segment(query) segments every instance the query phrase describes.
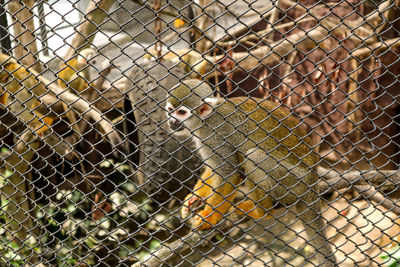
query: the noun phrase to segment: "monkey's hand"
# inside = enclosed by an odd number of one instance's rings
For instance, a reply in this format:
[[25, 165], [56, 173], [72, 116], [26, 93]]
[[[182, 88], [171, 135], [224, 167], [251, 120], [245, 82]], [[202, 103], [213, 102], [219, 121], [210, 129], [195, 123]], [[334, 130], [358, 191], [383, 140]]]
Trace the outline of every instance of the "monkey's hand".
[[188, 216], [191, 212], [192, 211], [201, 207], [204, 202], [203, 201], [199, 196], [191, 194], [189, 194], [185, 199], [183, 208], [181, 210], [181, 215], [182, 219], [184, 219], [188, 217]]
[[181, 210], [181, 215], [183, 219], [187, 218], [191, 213], [196, 212], [191, 221], [192, 226], [198, 230], [205, 230], [210, 228], [222, 219], [217, 217], [219, 216], [215, 216], [216, 212], [215, 213], [211, 207], [208, 204], [204, 209], [197, 212], [195, 211], [202, 207], [204, 203], [203, 199], [198, 196], [199, 195], [190, 194], [185, 198], [184, 206]]
[[217, 224], [222, 220], [223, 216], [230, 206], [233, 196], [228, 196], [226, 201], [222, 196], [215, 194], [211, 196], [205, 201], [197, 195], [191, 194], [186, 197], [185, 204], [181, 211], [182, 218], [186, 218], [190, 212], [200, 208], [205, 205], [204, 209], [197, 212], [196, 213], [191, 220], [192, 227], [198, 230], [206, 230], [212, 227]]
[[199, 210], [204, 203], [204, 200], [208, 198], [212, 194], [213, 190], [211, 184], [213, 173], [212, 169], [206, 166], [200, 178], [197, 182], [193, 190], [192, 194], [187, 195], [184, 201], [184, 205], [181, 211], [181, 216], [183, 219], [187, 218], [189, 214], [193, 211]]
[[[229, 183], [224, 183], [214, 190], [213, 186], [215, 182], [221, 180], [218, 175], [214, 174], [212, 169], [207, 166], [196, 184], [193, 193], [188, 195], [185, 200], [184, 205], [181, 211], [182, 218], [186, 218], [192, 211], [196, 212], [191, 221], [192, 226], [198, 230], [206, 230], [219, 223], [222, 219], [227, 210], [231, 207], [234, 196], [234, 187]], [[196, 211], [200, 209], [204, 206], [203, 210]]]
[[222, 219], [222, 215], [218, 212], [213, 210], [213, 209], [210, 205], [206, 205], [204, 209], [197, 212], [205, 203], [202, 198], [197, 195], [193, 194], [189, 194], [185, 199], [184, 206], [181, 210], [181, 215], [183, 219], [187, 218], [193, 211], [196, 213], [191, 220], [192, 227], [198, 230], [205, 230], [210, 228], [217, 223]]

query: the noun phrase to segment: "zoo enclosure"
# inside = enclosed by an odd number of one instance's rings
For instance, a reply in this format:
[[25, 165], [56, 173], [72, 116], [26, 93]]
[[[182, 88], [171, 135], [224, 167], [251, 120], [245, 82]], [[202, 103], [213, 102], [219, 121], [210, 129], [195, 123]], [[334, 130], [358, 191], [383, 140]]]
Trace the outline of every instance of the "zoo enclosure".
[[[399, 53], [399, 1], [319, 1], [193, 1], [61, 1], [54, 1], [8, 1], [2, 3], [1, 32], [2, 52], [18, 60], [19, 64], [36, 72], [18, 80], [26, 90], [12, 91], [3, 83], [2, 89], [1, 130], [2, 141], [1, 160], [0, 262], [8, 265], [57, 266], [85, 266], [130, 265], [144, 261], [150, 266], [160, 265], [158, 257], [165, 258], [164, 264], [185, 266], [285, 264], [296, 266], [312, 261], [299, 219], [289, 209], [282, 211], [272, 220], [249, 222], [204, 233], [197, 243], [188, 243], [191, 225], [180, 218], [179, 213], [185, 197], [191, 190], [201, 171], [202, 161], [190, 140], [180, 140], [171, 135], [166, 125], [165, 100], [168, 91], [183, 80], [195, 77], [213, 86], [215, 94], [227, 99], [237, 96], [260, 97], [279, 104], [294, 113], [313, 141], [313, 148], [319, 154], [320, 193], [328, 238], [340, 266], [364, 265], [393, 266], [397, 260], [399, 224], [398, 191], [399, 135], [398, 97]], [[74, 75], [64, 89], [58, 81], [79, 52], [89, 47], [95, 52], [83, 68], [74, 68]], [[42, 77], [48, 93], [37, 94], [25, 81], [29, 76]], [[68, 91], [90, 105], [91, 113], [63, 97], [62, 89]], [[74, 82], [82, 79], [89, 86], [78, 91]], [[110, 123], [115, 131], [113, 136], [108, 132]], [[166, 249], [172, 257], [159, 254]]]

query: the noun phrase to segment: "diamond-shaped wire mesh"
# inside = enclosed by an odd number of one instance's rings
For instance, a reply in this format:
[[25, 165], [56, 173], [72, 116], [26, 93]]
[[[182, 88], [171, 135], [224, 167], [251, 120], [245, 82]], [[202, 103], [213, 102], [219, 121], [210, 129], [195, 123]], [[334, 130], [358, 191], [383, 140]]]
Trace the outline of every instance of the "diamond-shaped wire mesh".
[[84, 0], [10, 1], [0, 2], [0, 136], [0, 266], [367, 266], [400, 266], [399, 245], [400, 221], [399, 192], [400, 134], [399, 99], [400, 51], [400, 1], [364, 1], [221, 0], [206, 1], [164, 0]]

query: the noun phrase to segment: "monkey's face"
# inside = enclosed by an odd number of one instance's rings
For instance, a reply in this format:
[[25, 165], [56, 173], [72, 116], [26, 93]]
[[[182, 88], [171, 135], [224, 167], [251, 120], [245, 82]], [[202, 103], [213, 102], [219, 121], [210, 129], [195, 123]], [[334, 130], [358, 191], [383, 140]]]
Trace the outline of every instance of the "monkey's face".
[[168, 122], [168, 124], [171, 130], [174, 131], [174, 134], [181, 135], [189, 135], [191, 130], [194, 130], [196, 126], [195, 125], [195, 116], [193, 116], [193, 112], [188, 108], [184, 106], [180, 105], [179, 107], [175, 107], [169, 102], [167, 102], [166, 107]]

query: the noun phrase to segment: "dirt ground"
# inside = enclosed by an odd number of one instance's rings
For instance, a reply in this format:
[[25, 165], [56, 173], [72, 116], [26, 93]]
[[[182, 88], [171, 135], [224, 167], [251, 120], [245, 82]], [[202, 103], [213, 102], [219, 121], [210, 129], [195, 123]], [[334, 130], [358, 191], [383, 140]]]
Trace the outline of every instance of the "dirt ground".
[[[317, 266], [313, 264], [306, 264], [305, 260], [312, 252], [312, 248], [306, 245], [304, 239], [306, 237], [302, 223], [295, 219], [294, 213], [288, 212], [275, 215], [279, 220], [270, 219], [256, 224], [250, 222], [241, 226], [241, 230], [236, 230], [231, 240], [221, 240], [219, 247], [215, 246], [206, 253], [206, 259], [196, 265], [199, 267], [218, 266], [246, 266], [250, 267], [263, 266], [304, 266]], [[355, 201], [350, 204], [344, 198], [337, 201], [324, 211], [324, 217], [329, 223], [327, 227], [327, 234], [329, 238], [339, 266], [383, 266], [384, 260], [380, 257], [384, 251], [390, 250], [397, 242], [397, 237], [400, 230], [398, 222], [394, 221], [395, 215], [374, 204], [363, 200]]]

